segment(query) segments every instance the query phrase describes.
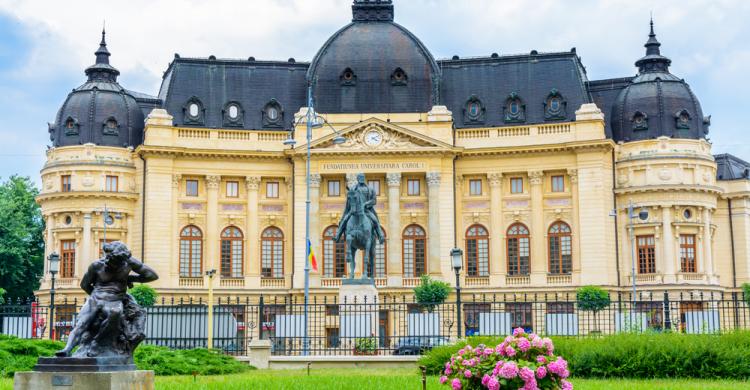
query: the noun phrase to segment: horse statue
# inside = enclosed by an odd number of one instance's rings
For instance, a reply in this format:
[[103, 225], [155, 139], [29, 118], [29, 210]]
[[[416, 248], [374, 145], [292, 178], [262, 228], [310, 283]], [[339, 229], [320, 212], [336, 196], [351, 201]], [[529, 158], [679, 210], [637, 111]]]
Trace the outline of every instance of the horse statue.
[[354, 279], [356, 263], [356, 255], [358, 250], [363, 250], [363, 268], [362, 279], [371, 279], [374, 274], [374, 267], [377, 241], [382, 243], [384, 238], [380, 228], [380, 224], [374, 209], [376, 198], [375, 194], [366, 184], [364, 173], [357, 176], [357, 185], [348, 189], [346, 207], [339, 226], [335, 241], [339, 243], [344, 236], [346, 243], [346, 260], [349, 265], [349, 279]]

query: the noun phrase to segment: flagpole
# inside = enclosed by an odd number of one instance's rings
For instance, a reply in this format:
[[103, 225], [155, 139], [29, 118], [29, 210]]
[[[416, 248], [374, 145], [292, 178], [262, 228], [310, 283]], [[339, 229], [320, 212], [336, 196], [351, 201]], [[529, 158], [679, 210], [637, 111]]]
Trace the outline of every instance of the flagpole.
[[310, 265], [309, 256], [311, 248], [310, 235], [310, 177], [310, 164], [311, 152], [310, 145], [312, 137], [312, 121], [314, 113], [312, 94], [312, 83], [308, 81], [308, 100], [307, 104], [308, 108], [306, 116], [306, 151], [307, 155], [306, 162], [306, 206], [305, 229], [305, 252], [306, 250], [304, 273], [304, 327], [303, 350], [303, 355], [308, 355], [309, 342], [308, 337], [308, 314], [309, 292], [309, 281]]

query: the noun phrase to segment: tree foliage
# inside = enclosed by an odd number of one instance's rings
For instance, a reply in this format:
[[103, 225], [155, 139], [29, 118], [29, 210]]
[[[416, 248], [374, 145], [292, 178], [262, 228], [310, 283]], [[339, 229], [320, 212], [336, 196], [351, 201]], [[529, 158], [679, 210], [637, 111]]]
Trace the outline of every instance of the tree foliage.
[[596, 286], [583, 286], [578, 289], [576, 294], [579, 309], [585, 311], [598, 312], [608, 307], [611, 303], [609, 293], [605, 290]]
[[133, 297], [138, 304], [143, 307], [149, 307], [154, 305], [157, 299], [158, 295], [155, 289], [147, 285], [143, 284], [139, 284], [128, 291]]
[[8, 180], [0, 184], [0, 286], [6, 290], [9, 298], [28, 298], [38, 288], [43, 271], [44, 243], [43, 238], [44, 224], [39, 207], [35, 200], [39, 190], [28, 177], [11, 176]]
[[0, 288], [0, 304], [4, 304], [4, 296], [6, 292], [3, 288]]
[[750, 283], [744, 283], [743, 282], [742, 287], [744, 294], [744, 298], [746, 302], [750, 305]]
[[435, 306], [444, 302], [447, 298], [451, 290], [449, 283], [431, 279], [428, 275], [423, 275], [421, 278], [421, 284], [413, 289], [414, 291], [417, 302], [423, 307], [431, 311]]

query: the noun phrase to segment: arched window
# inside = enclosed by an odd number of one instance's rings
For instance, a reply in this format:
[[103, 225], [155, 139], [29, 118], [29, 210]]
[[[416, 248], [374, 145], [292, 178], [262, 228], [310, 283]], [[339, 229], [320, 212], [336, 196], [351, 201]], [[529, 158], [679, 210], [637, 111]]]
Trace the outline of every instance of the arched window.
[[631, 119], [633, 130], [648, 130], [648, 115], [640, 111], [636, 111], [633, 115]]
[[222, 110], [223, 120], [223, 125], [229, 127], [243, 127], [244, 111], [239, 102], [231, 101], [225, 104]]
[[202, 233], [200, 229], [193, 225], [188, 225], [181, 230], [180, 237], [180, 277], [202, 277]]
[[391, 76], [391, 84], [395, 86], [400, 86], [407, 85], [408, 79], [408, 77], [404, 70], [399, 67], [393, 71], [393, 72]]
[[194, 124], [199, 125], [204, 123], [204, 117], [205, 111], [202, 102], [197, 97], [193, 96], [187, 101], [183, 107], [183, 111], [184, 123], [189, 124]]
[[117, 136], [119, 133], [119, 125], [117, 121], [114, 117], [109, 117], [103, 124], [102, 131], [104, 135], [112, 135]]
[[545, 120], [560, 120], [566, 118], [566, 111], [567, 103], [561, 93], [557, 89], [553, 88], [548, 95], [544, 103], [545, 113]]
[[261, 236], [261, 257], [262, 277], [271, 278], [283, 278], [283, 265], [284, 249], [283, 234], [281, 230], [275, 227], [268, 227], [263, 232]]
[[569, 274], [572, 269], [572, 246], [571, 229], [565, 222], [556, 222], [550, 226], [548, 234], [549, 272], [552, 274]]
[[530, 265], [530, 237], [528, 228], [519, 222], [510, 226], [507, 232], [506, 238], [506, 242], [508, 266], [508, 275], [514, 276], [525, 275], [529, 275]]
[[345, 277], [346, 273], [345, 244], [344, 240], [338, 243], [333, 240], [336, 235], [339, 228], [335, 225], [334, 225], [327, 228], [323, 234], [323, 246], [322, 250], [323, 254], [323, 277], [330, 278], [338, 278]]
[[504, 114], [504, 121], [507, 123], [520, 123], [525, 122], [525, 105], [522, 100], [517, 93], [513, 92], [507, 97], [505, 104], [503, 108]]
[[690, 127], [690, 123], [691, 117], [690, 113], [687, 110], [683, 109], [679, 111], [675, 114], [676, 129], [689, 129]]
[[425, 273], [426, 267], [426, 234], [423, 228], [418, 225], [410, 225], [404, 230], [402, 239], [403, 243], [402, 251], [403, 265], [403, 277], [420, 277]]
[[475, 95], [471, 95], [467, 101], [464, 110], [464, 122], [469, 123], [474, 123], [476, 124], [483, 123], [486, 109], [479, 98]]
[[481, 225], [473, 225], [467, 229], [466, 236], [467, 272], [467, 276], [489, 276], [489, 236], [486, 228]]
[[381, 231], [383, 232], [384, 240], [382, 244], [376, 242], [376, 249], [374, 269], [374, 278], [385, 278], [387, 270], [387, 247], [386, 234], [385, 230], [381, 226]]
[[264, 128], [280, 128], [283, 126], [284, 112], [282, 107], [280, 103], [275, 99], [271, 99], [264, 107], [262, 111], [262, 120]]
[[236, 227], [231, 226], [224, 229], [221, 234], [221, 276], [227, 278], [238, 278], [243, 276], [244, 241], [242, 232]]

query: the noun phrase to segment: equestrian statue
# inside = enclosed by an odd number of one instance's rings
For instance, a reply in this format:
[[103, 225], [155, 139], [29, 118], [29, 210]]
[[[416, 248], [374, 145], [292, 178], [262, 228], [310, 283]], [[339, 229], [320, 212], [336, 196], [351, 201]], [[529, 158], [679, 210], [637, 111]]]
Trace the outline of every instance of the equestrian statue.
[[348, 189], [345, 209], [339, 224], [337, 233], [334, 240], [339, 243], [344, 237], [346, 244], [346, 260], [349, 265], [350, 280], [354, 278], [356, 262], [355, 257], [358, 249], [363, 251], [363, 266], [362, 279], [372, 279], [374, 272], [375, 255], [377, 243], [383, 244], [384, 237], [378, 217], [375, 210], [376, 194], [367, 184], [363, 173], [358, 173], [357, 178], [357, 184]]

